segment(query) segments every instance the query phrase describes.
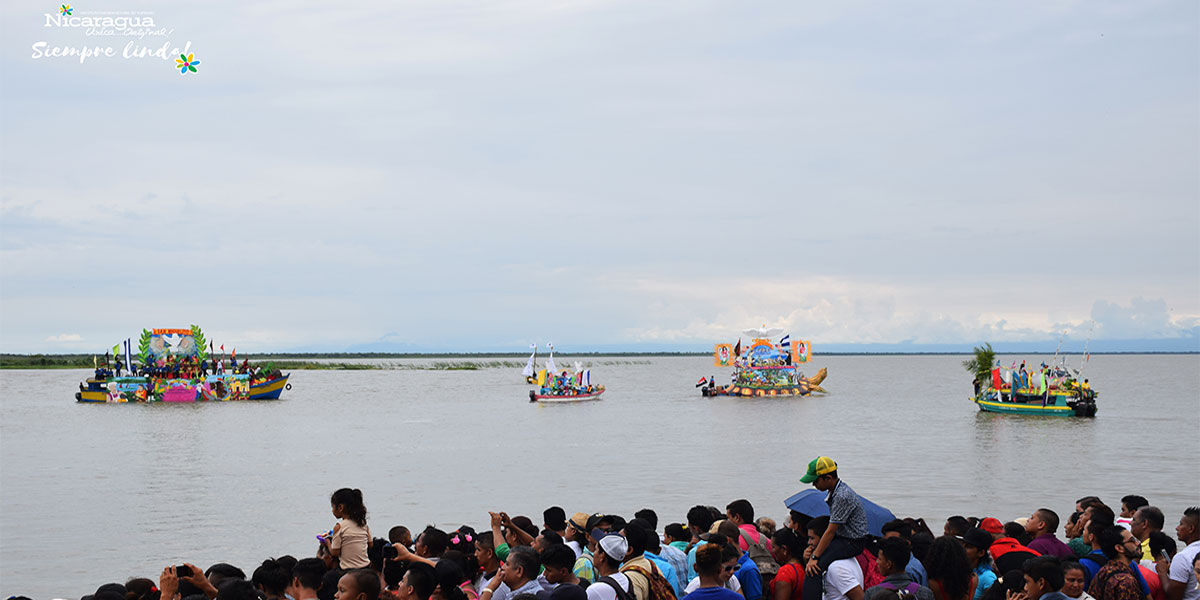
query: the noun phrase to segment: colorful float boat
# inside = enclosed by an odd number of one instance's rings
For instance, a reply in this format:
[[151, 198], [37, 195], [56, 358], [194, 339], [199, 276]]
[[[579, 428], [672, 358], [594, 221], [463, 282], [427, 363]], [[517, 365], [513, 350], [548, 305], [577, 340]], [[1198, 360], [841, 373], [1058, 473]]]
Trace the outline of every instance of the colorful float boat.
[[287, 376], [269, 364], [264, 368], [250, 365], [247, 360], [238, 366], [234, 350], [228, 370], [223, 355], [219, 358], [211, 356], [212, 346], [207, 347], [202, 333], [197, 326], [186, 329], [163, 329], [143, 330], [137, 354], [133, 355], [130, 340], [116, 346], [110, 356], [107, 352], [104, 365], [96, 364], [95, 375], [82, 384], [74, 396], [78, 402], [103, 403], [165, 402], [180, 403], [203, 401], [259, 400], [279, 399], [283, 390], [291, 388]]
[[774, 397], [789, 396], [798, 396], [827, 392], [820, 384], [826, 379], [827, 369], [821, 368], [813, 378], [806, 377], [799, 369], [799, 365], [807, 364], [811, 360], [812, 350], [810, 342], [806, 340], [792, 342], [789, 335], [784, 335], [776, 344], [770, 340], [783, 333], [782, 329], [764, 327], [746, 330], [743, 334], [753, 336], [749, 347], [743, 351], [740, 340], [735, 344], [717, 344], [714, 349], [714, 367], [734, 367], [731, 385], [716, 386], [715, 377], [711, 376], [697, 384], [704, 396]]
[[593, 385], [590, 380], [590, 369], [584, 369], [582, 363], [575, 362], [574, 375], [564, 371], [557, 374], [552, 352], [547, 360], [546, 368], [536, 372], [535, 382], [538, 386], [538, 390], [530, 390], [529, 397], [530, 402], [576, 402], [600, 399], [605, 390], [604, 385]]
[[1080, 371], [1066, 367], [1065, 362], [1056, 363], [1057, 354], [1050, 367], [1043, 362], [1038, 368], [1027, 369], [1024, 362], [1005, 368], [996, 363], [995, 354], [989, 344], [975, 349], [975, 358], [964, 362], [964, 367], [975, 374], [975, 395], [970, 399], [984, 412], [1036, 415], [1093, 417], [1097, 414], [1096, 394], [1087, 380], [1079, 381]]

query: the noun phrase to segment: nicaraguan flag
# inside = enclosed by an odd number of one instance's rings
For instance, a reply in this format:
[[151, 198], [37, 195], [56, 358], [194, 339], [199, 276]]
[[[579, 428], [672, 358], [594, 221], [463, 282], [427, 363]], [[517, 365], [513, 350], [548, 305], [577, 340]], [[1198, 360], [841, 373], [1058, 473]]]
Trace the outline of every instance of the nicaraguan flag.
[[790, 334], [789, 334], [780, 339], [780, 346], [783, 348], [790, 348]]

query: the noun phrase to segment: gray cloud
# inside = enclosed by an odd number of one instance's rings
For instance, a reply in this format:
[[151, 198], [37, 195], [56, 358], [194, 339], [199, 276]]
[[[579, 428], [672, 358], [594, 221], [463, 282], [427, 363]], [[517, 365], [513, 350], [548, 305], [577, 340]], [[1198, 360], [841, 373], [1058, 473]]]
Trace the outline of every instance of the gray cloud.
[[[1096, 319], [1097, 336], [1171, 337], [1200, 317], [1200, 133], [1195, 124], [1196, 59], [1195, 5], [1104, 2], [955, 7], [935, 3], [882, 7], [633, 2], [427, 2], [331, 4], [314, 0], [287, 4], [144, 5], [191, 40], [204, 69], [192, 78], [140, 61], [47, 62], [27, 59], [27, 44], [43, 35], [39, 10], [7, 5], [0, 25], [5, 101], [0, 107], [0, 326], [7, 351], [37, 350], [62, 331], [101, 341], [149, 326], [196, 322], [267, 347], [366, 344], [393, 330], [412, 343], [485, 344], [537, 336], [615, 344], [650, 339], [702, 340], [770, 319], [840, 342], [1027, 340]], [[1157, 307], [1088, 305], [1136, 296], [1161, 300], [1167, 319]]]

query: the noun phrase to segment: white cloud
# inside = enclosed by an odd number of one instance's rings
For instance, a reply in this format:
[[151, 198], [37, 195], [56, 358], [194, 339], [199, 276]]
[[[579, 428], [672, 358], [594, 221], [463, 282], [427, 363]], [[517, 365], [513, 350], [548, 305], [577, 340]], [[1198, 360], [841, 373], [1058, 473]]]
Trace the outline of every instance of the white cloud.
[[61, 335], [47, 337], [42, 341], [53, 343], [68, 343], [81, 342], [84, 338], [78, 334], [59, 334]]

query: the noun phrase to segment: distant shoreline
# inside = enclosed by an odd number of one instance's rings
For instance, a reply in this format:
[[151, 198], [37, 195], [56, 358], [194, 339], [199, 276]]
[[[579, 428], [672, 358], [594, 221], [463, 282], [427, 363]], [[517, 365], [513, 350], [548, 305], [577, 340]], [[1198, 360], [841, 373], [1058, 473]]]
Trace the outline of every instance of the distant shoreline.
[[[243, 354], [242, 358], [260, 364], [273, 361], [280, 369], [363, 370], [379, 368], [371, 365], [330, 361], [346, 360], [413, 359], [445, 359], [469, 361], [464, 365], [437, 362], [431, 367], [436, 370], [476, 370], [486, 368], [521, 367], [529, 354], [523, 353], [264, 353], [259, 354]], [[0, 354], [0, 369], [63, 369], [92, 368], [93, 354]], [[609, 358], [620, 359], [674, 357], [710, 357], [712, 352], [580, 352], [557, 354], [558, 359], [566, 361], [571, 358]], [[891, 356], [972, 356], [972, 352], [822, 352], [813, 357], [815, 363], [822, 357]], [[1135, 352], [1091, 352], [1092, 355], [1200, 355], [1197, 351], [1184, 352], [1174, 351], [1139, 351]], [[520, 364], [488, 363], [474, 362], [474, 359], [520, 359]], [[1006, 352], [996, 352], [997, 355], [1054, 355], [1052, 352]], [[1081, 356], [1083, 352], [1062, 352], [1062, 356]]]

